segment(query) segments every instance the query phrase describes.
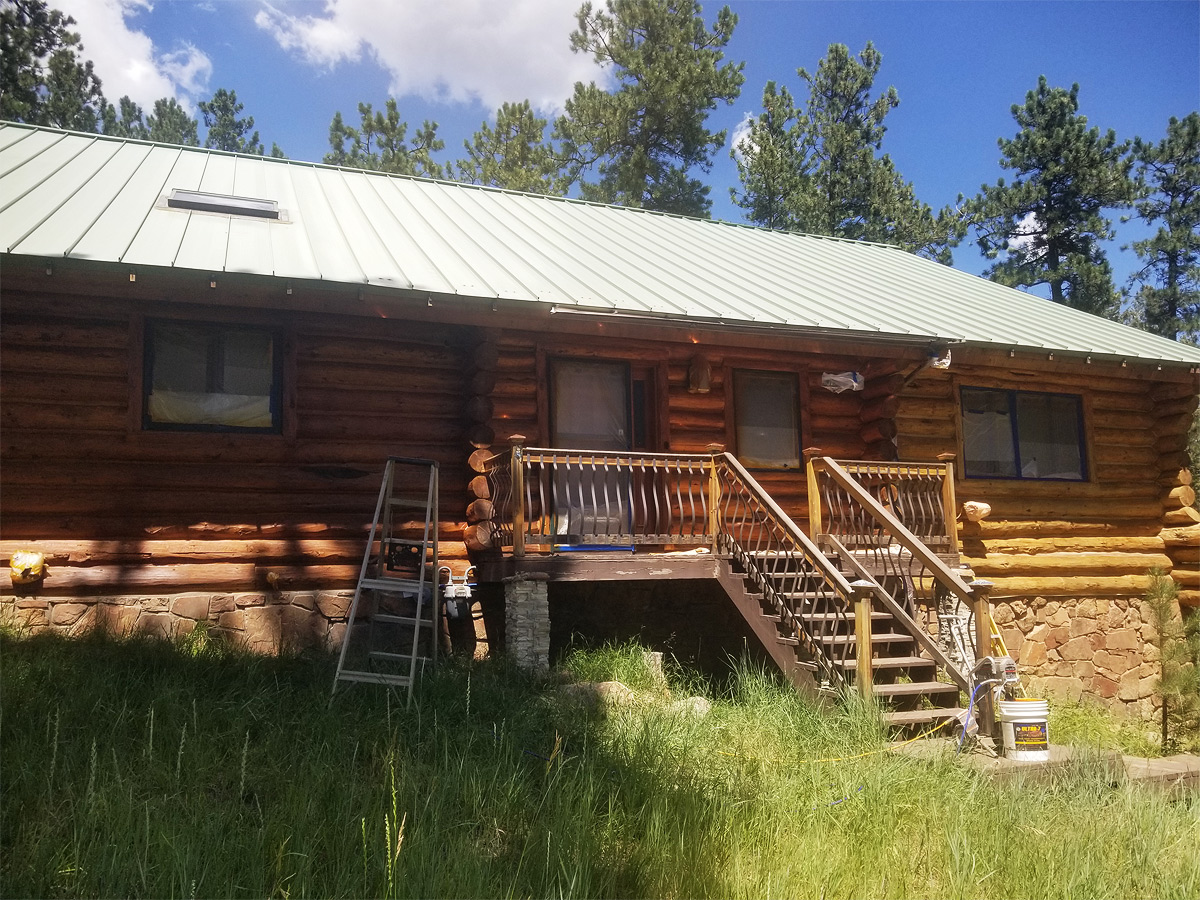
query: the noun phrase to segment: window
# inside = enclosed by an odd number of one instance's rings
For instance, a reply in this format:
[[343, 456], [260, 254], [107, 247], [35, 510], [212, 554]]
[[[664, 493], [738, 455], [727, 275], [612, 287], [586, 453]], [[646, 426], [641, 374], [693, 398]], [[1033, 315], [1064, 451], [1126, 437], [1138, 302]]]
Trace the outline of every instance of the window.
[[734, 414], [737, 455], [746, 466], [762, 468], [798, 468], [800, 464], [799, 445], [798, 389], [796, 376], [789, 373], [737, 370], [734, 374]]
[[609, 450], [653, 450], [656, 427], [654, 404], [654, 371], [653, 366], [620, 362], [558, 359], [551, 361], [551, 445], [559, 448]]
[[144, 426], [155, 429], [280, 432], [279, 370], [274, 337], [269, 331], [244, 327], [172, 322], [148, 322], [146, 337]]
[[961, 390], [965, 475], [969, 477], [1068, 480], [1083, 480], [1087, 477], [1083, 446], [1082, 403], [1079, 396], [1073, 395], [967, 388]]

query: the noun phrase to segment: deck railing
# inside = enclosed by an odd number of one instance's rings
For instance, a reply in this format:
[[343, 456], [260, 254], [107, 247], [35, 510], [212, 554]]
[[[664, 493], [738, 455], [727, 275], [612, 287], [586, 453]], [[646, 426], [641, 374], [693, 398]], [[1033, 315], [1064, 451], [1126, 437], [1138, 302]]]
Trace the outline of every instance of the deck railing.
[[955, 518], [952, 462], [924, 464], [836, 460], [814, 456], [808, 463], [810, 530], [826, 551], [835, 555], [857, 576], [874, 580], [880, 588], [878, 596], [965, 689], [968, 679], [962, 660], [956, 659], [935, 624], [939, 616], [962, 605], [975, 609], [982, 599], [986, 610], [986, 594], [980, 581], [969, 585], [949, 563], [958, 559]]
[[529, 548], [562, 549], [634, 548], [640, 545], [687, 548], [705, 546], [731, 560], [780, 620], [784, 639], [801, 648], [801, 655], [828, 683], [842, 684], [846, 661], [852, 652], [849, 604], [853, 591], [846, 578], [731, 454], [665, 454], [542, 449], [516, 445], [485, 463], [494, 514], [491, 544], [520, 558]]

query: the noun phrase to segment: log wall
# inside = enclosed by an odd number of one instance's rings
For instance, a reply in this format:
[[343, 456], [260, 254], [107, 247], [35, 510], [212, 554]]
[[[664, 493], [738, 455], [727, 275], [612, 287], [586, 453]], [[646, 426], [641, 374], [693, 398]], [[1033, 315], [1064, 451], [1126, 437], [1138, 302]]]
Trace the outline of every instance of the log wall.
[[1076, 482], [963, 478], [958, 466], [957, 501], [987, 502], [992, 512], [978, 524], [960, 519], [961, 551], [977, 576], [994, 582], [995, 613], [1010, 649], [1033, 678], [1035, 689], [1075, 698], [1086, 692], [1146, 716], [1154, 705], [1153, 682], [1158, 673], [1149, 656], [1148, 614], [1140, 601], [1154, 567], [1168, 573], [1179, 583], [1181, 604], [1195, 606], [1200, 599], [1200, 523], [1185, 456], [1186, 433], [1197, 401], [1195, 380], [1155, 380], [1155, 370], [1145, 365], [1135, 372], [1118, 364], [1036, 364], [986, 356], [976, 362], [957, 354], [951, 372], [927, 370], [904, 387], [896, 419], [901, 459], [933, 460], [939, 452], [961, 452], [958, 411], [960, 386], [1073, 393], [1083, 397], [1089, 480]]
[[[387, 456], [431, 457], [440, 463], [442, 557], [460, 572], [468, 564], [461, 540], [461, 514], [466, 498], [466, 359], [475, 330], [372, 318], [291, 312], [245, 313], [6, 289], [0, 335], [0, 406], [4, 463], [0, 473], [4, 510], [0, 531], [0, 558], [32, 545], [46, 553], [51, 572], [40, 587], [15, 600], [26, 620], [80, 628], [99, 615], [130, 625], [131, 608], [150, 615], [149, 630], [170, 630], [199, 617], [235, 632], [249, 628], [248, 643], [265, 644], [287, 632], [290, 606], [297, 624], [317, 610], [344, 618], [346, 597], [355, 581]], [[141, 321], [149, 314], [270, 326], [283, 356], [283, 434], [149, 431], [141, 429]], [[330, 638], [320, 627], [305, 625], [298, 630], [316, 641]], [[197, 597], [210, 598], [202, 616]]]

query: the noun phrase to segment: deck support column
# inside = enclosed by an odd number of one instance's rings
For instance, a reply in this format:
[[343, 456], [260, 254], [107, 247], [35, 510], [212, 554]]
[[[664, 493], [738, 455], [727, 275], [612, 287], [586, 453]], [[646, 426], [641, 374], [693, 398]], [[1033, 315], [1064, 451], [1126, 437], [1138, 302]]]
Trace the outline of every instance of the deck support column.
[[520, 573], [504, 579], [505, 615], [505, 642], [506, 652], [520, 668], [535, 671], [546, 671], [549, 667], [550, 627], [548, 596], [548, 576], [544, 573]]
[[[992, 623], [990, 611], [990, 592], [993, 586], [992, 582], [977, 579], [971, 582], [969, 586], [972, 590], [971, 602], [973, 614], [975, 636], [975, 652], [976, 664], [992, 654]], [[986, 736], [994, 736], [996, 732], [992, 689], [995, 685], [989, 685], [982, 695], [976, 698], [976, 717], [979, 727], [979, 733]]]
[[856, 672], [856, 681], [859, 692], [865, 699], [874, 696], [872, 649], [872, 601], [873, 583], [865, 580], [852, 581], [855, 622]]

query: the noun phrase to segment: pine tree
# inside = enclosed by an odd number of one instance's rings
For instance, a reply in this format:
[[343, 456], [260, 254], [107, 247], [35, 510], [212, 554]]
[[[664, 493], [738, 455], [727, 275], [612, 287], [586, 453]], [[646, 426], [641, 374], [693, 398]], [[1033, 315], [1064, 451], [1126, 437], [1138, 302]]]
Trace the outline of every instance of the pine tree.
[[795, 197], [808, 190], [807, 181], [812, 177], [799, 144], [800, 115], [786, 87], [779, 87], [772, 81], [765, 86], [762, 100], [763, 112], [751, 122], [748, 130], [731, 151], [738, 170], [741, 188], [730, 188], [731, 200], [746, 211], [747, 220], [763, 227], [779, 230], [800, 230], [792, 213]]
[[872, 99], [871, 93], [883, 58], [870, 41], [856, 59], [845, 45], [833, 44], [813, 74], [802, 68], [797, 71], [809, 93], [805, 111], [797, 109], [786, 89], [778, 92], [773, 82], [764, 90], [763, 112], [752, 125], [748, 135], [735, 150], [742, 188], [732, 192], [734, 201], [747, 210], [747, 219], [768, 227], [888, 243], [943, 261], [949, 261], [949, 250], [965, 233], [957, 214], [948, 208], [935, 218], [929, 206], [920, 202], [882, 148], [886, 115], [900, 103], [894, 86]]
[[504, 103], [496, 113], [496, 125], [493, 130], [485, 120], [470, 141], [463, 141], [468, 156], [454, 164], [458, 180], [514, 190], [557, 195], [564, 194], [568, 185], [563, 177], [560, 159], [551, 146], [543, 142], [547, 121], [535, 115], [528, 100], [516, 104]]
[[197, 121], [187, 113], [174, 98], [163, 98], [156, 101], [152, 113], [146, 117], [146, 125], [149, 139], [156, 142], [191, 146], [199, 146]]
[[0, 11], [0, 118], [94, 133], [101, 122], [103, 102], [100, 79], [96, 75], [91, 61], [82, 60], [83, 47], [78, 34], [69, 30], [76, 20], [47, 6], [43, 0], [6, 0]]
[[255, 119], [251, 116], [244, 118], [239, 117], [244, 107], [237, 99], [236, 92], [220, 88], [213, 95], [209, 101], [202, 101], [198, 104], [207, 131], [204, 146], [227, 151], [262, 155], [263, 147], [257, 131], [252, 131]]
[[139, 139], [149, 139], [149, 131], [146, 125], [142, 108], [127, 96], [120, 98], [118, 107], [114, 107], [106, 101], [102, 101], [101, 116], [101, 130], [102, 134]]
[[444, 149], [444, 142], [436, 136], [438, 124], [427, 120], [416, 132], [411, 143], [407, 139], [409, 124], [400, 119], [396, 100], [390, 97], [385, 104], [385, 112], [374, 110], [371, 103], [358, 103], [361, 125], [358, 130], [345, 124], [340, 111], [335, 113], [329, 130], [330, 152], [323, 157], [326, 163], [408, 175], [419, 175], [436, 178], [443, 177], [443, 168], [432, 159], [432, 153]]
[[[586, 2], [577, 13], [578, 29], [571, 34], [572, 50], [591, 54], [597, 63], [610, 69], [618, 84], [611, 93], [594, 84], [577, 83], [555, 128], [571, 183], [579, 179], [585, 199], [705, 217], [710, 211], [709, 188], [691, 174], [693, 170], [710, 171], [713, 153], [725, 143], [725, 132], [712, 132], [705, 127], [706, 118], [719, 102], [732, 103], [740, 94], [743, 64], [721, 63], [738, 18], [725, 6], [710, 29], [705, 25], [697, 0], [608, 0], [603, 11]], [[583, 177], [594, 170], [598, 178], [593, 181]]]
[[1052, 300], [1099, 315], [1116, 316], [1120, 303], [1101, 242], [1112, 237], [1111, 222], [1102, 215], [1103, 209], [1127, 206], [1134, 196], [1126, 144], [1119, 144], [1113, 131], [1102, 134], [1097, 127], [1088, 128], [1086, 117], [1078, 113], [1078, 83], [1069, 90], [1049, 87], [1043, 75], [1036, 90], [1028, 92], [1024, 105], [1014, 105], [1011, 111], [1020, 129], [1013, 139], [999, 139], [1002, 167], [1015, 172], [1011, 185], [1001, 179], [994, 185], [984, 185], [970, 206], [979, 246], [988, 259], [1000, 259], [986, 273], [994, 280], [1012, 286], [1049, 285]]
[[1165, 337], [1200, 343], [1200, 113], [1193, 112], [1181, 120], [1172, 117], [1168, 124], [1166, 137], [1156, 145], [1135, 138], [1133, 149], [1140, 198], [1135, 204], [1136, 217], [1157, 230], [1152, 237], [1132, 243], [1132, 247], [1143, 264], [1130, 280], [1141, 285], [1134, 298], [1135, 314], [1147, 330]]
[[1161, 718], [1161, 741], [1164, 752], [1173, 749], [1181, 733], [1194, 736], [1200, 729], [1200, 619], [1195, 613], [1185, 619], [1178, 603], [1179, 586], [1160, 569], [1151, 569], [1150, 584], [1144, 596], [1150, 611], [1154, 634], [1151, 640], [1158, 651], [1160, 672], [1155, 689], [1162, 701]]

